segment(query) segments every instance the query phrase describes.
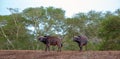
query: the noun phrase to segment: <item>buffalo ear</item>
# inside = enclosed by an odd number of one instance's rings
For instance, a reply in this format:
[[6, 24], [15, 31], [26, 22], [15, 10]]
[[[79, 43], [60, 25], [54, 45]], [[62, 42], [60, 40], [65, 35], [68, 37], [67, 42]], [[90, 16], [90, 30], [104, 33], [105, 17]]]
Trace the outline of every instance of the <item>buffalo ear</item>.
[[41, 37], [43, 39], [47, 37], [41, 36], [40, 35], [38, 39], [40, 40]]
[[43, 35], [43, 39], [45, 39], [45, 40], [49, 38], [44, 36]]
[[73, 40], [76, 40], [77, 36], [75, 36], [74, 35]]
[[78, 36], [74, 36], [74, 38], [78, 38]]

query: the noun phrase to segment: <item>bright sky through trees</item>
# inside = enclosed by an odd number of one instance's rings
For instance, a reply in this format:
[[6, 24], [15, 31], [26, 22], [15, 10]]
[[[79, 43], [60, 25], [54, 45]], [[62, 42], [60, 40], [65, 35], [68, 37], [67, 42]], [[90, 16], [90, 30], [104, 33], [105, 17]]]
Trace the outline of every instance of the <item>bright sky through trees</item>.
[[66, 14], [64, 14], [68, 17], [70, 17], [77, 13], [82, 12], [87, 12], [91, 10], [100, 11], [113, 11], [119, 8], [120, 8], [120, 0], [0, 0], [0, 15], [7, 15], [11, 13], [6, 9], [9, 8], [17, 8], [21, 11], [26, 8], [31, 7], [42, 7], [40, 6], [47, 7], [52, 6], [56, 8], [61, 8], [66, 11]]

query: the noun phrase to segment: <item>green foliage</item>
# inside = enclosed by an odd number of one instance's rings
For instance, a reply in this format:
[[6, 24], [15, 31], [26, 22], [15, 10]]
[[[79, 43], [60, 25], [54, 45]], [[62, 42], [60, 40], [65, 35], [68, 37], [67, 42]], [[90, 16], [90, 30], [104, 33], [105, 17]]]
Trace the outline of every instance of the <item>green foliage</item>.
[[63, 50], [79, 50], [78, 44], [75, 42], [73, 42], [73, 39], [68, 37], [69, 36], [66, 36], [63, 41]]
[[110, 17], [105, 19], [101, 24], [100, 30], [98, 31], [100, 31], [99, 36], [103, 38], [104, 40], [104, 41], [100, 49], [101, 50], [120, 50], [120, 17], [116, 16], [112, 16]]
[[29, 47], [31, 38], [32, 38], [32, 35], [30, 34], [28, 29], [26, 29], [25, 25], [26, 27], [26, 24], [25, 19], [19, 15], [17, 14], [11, 14], [13, 15], [5, 16], [1, 16], [0, 21], [1, 19], [1, 24], [4, 25], [0, 27], [0, 37], [1, 35], [0, 42], [1, 42], [0, 45], [0, 49], [27, 49]]

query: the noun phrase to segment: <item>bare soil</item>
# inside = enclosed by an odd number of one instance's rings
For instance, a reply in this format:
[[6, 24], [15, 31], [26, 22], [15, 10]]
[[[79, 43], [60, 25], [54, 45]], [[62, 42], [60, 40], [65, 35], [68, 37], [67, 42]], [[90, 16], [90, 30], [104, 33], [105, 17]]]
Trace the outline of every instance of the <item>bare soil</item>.
[[83, 52], [75, 51], [64, 51], [60, 52], [52, 51], [48, 52], [37, 50], [0, 50], [0, 59], [120, 59], [120, 51], [81, 51]]

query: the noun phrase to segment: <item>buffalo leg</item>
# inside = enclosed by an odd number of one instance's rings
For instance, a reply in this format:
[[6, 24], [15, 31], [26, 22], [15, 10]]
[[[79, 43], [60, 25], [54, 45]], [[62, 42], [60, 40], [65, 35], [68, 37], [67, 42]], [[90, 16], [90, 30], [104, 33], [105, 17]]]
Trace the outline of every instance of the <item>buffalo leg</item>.
[[61, 52], [61, 47], [58, 47], [58, 52]]
[[80, 46], [80, 51], [82, 51], [82, 46]]
[[58, 48], [58, 52], [62, 51], [61, 50], [59, 46]]
[[61, 44], [56, 46], [58, 46], [58, 52], [61, 52], [61, 46], [62, 48]]
[[47, 47], [48, 48], [46, 44], [45, 51], [47, 51]]
[[50, 44], [48, 44], [48, 51], [50, 51]]
[[48, 46], [48, 51], [50, 51], [50, 46]]
[[49, 51], [48, 50], [50, 51], [50, 45], [48, 44], [47, 44], [45, 50], [45, 51]]
[[48, 46], [46, 45], [45, 51], [49, 50], [48, 49]]
[[82, 51], [82, 46], [84, 45], [80, 44], [79, 45], [80, 51]]

